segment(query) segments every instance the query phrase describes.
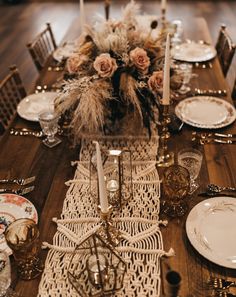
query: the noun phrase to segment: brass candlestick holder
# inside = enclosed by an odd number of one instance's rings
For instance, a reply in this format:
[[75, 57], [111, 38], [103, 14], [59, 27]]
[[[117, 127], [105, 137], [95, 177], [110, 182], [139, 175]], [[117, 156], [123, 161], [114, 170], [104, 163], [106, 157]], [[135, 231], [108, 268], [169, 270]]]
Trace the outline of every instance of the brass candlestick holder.
[[169, 114], [169, 105], [161, 105], [160, 124], [160, 138], [157, 156], [157, 166], [160, 167], [167, 167], [173, 164], [174, 164], [174, 153], [169, 151], [168, 150], [168, 139], [170, 138], [170, 134], [168, 130], [168, 124], [171, 122]]
[[110, 10], [110, 8], [111, 0], [105, 0], [104, 7], [105, 5], [105, 16], [106, 20], [109, 20]]
[[162, 30], [164, 31], [166, 27], [166, 8], [162, 8], [161, 11], [161, 18]]
[[107, 243], [113, 246], [117, 246], [119, 243], [121, 239], [121, 234], [120, 232], [113, 224], [111, 216], [112, 212], [112, 206], [110, 205], [108, 210], [107, 212], [103, 212], [102, 213], [101, 208], [99, 204], [98, 209], [100, 212], [100, 219], [101, 217], [100, 227], [97, 232], [98, 235]]

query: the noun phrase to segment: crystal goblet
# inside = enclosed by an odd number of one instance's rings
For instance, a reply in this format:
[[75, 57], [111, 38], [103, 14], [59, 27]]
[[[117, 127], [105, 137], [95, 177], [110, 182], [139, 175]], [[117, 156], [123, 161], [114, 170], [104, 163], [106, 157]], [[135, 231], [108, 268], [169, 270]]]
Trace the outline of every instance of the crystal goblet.
[[182, 216], [187, 212], [188, 206], [185, 199], [188, 193], [190, 185], [190, 175], [187, 169], [179, 165], [172, 165], [167, 167], [163, 173], [163, 184], [162, 182], [163, 198], [165, 198], [161, 200], [162, 204], [162, 211], [166, 214], [171, 217], [178, 217]]
[[185, 94], [188, 93], [191, 89], [189, 85], [188, 85], [190, 80], [192, 76], [192, 64], [186, 63], [182, 63], [178, 65], [178, 69], [179, 71], [183, 76], [183, 80], [181, 88], [177, 91], [181, 94]]
[[52, 111], [43, 111], [39, 116], [39, 122], [42, 129], [42, 130], [47, 137], [47, 138], [43, 140], [43, 143], [47, 146], [51, 148], [61, 143], [61, 140], [55, 136], [58, 130], [58, 121], [59, 117], [58, 114]]
[[33, 220], [26, 218], [22, 218], [14, 221], [8, 226], [5, 232], [5, 238], [8, 245], [12, 250], [15, 261], [16, 261], [18, 274], [20, 278], [26, 280], [30, 280], [40, 275], [43, 270], [44, 266], [39, 256], [41, 248], [41, 243], [39, 237], [39, 230], [36, 224]]
[[201, 152], [195, 149], [190, 148], [186, 148], [178, 152], [178, 164], [185, 168], [189, 171], [190, 177], [190, 187], [189, 194], [192, 194], [199, 186], [199, 185], [196, 180], [199, 174], [201, 167], [203, 156]]

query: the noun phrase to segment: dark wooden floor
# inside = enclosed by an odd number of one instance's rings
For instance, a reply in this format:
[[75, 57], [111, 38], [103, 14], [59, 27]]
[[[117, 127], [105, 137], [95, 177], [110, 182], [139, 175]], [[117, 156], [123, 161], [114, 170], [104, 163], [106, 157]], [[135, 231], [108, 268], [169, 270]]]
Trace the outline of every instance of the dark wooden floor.
[[[57, 43], [61, 40], [72, 20], [79, 15], [79, 1], [54, 1], [49, 2], [45, 1], [23, 1], [17, 5], [8, 5], [0, 2], [0, 80], [5, 76], [8, 71], [8, 66], [12, 64], [16, 64], [20, 70], [25, 85], [27, 90], [31, 88], [33, 81], [37, 78], [37, 73], [25, 46], [25, 44], [29, 41], [39, 32], [43, 29], [46, 22], [50, 22], [56, 37]], [[212, 35], [213, 41], [215, 43], [220, 25], [221, 23], [225, 23], [228, 27], [235, 43], [236, 41], [236, 1], [198, 1], [168, 0], [168, 19], [172, 20], [178, 18], [183, 20], [185, 24], [191, 26], [191, 18], [195, 16], [202, 16], [206, 18]], [[102, 1], [86, 1], [85, 8], [87, 18], [91, 17], [96, 13], [104, 13]], [[160, 1], [155, 0], [151, 1], [144, 1], [137, 1], [142, 3], [143, 12], [160, 15]], [[112, 18], [118, 16], [120, 12], [120, 8], [126, 4], [129, 0], [112, 0], [111, 14]], [[228, 79], [230, 83], [234, 79], [236, 71], [236, 62], [231, 68]]]

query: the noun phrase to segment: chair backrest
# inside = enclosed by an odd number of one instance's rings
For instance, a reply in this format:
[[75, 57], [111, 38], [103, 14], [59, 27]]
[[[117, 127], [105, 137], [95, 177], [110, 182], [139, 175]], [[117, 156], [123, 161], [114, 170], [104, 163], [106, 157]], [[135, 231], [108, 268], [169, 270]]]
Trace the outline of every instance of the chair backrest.
[[221, 25], [220, 31], [219, 32], [218, 39], [216, 45], [216, 49], [219, 60], [223, 74], [226, 76], [234, 56], [235, 52], [235, 45], [232, 40], [227, 31], [225, 25]]
[[18, 103], [26, 96], [26, 92], [21, 80], [19, 72], [15, 65], [10, 67], [10, 72], [3, 80], [0, 84], [0, 134], [3, 134], [4, 132], [8, 127], [14, 118], [16, 113]]
[[29, 52], [38, 71], [42, 70], [51, 54], [57, 47], [53, 33], [51, 27], [49, 23], [46, 24], [46, 29], [45, 29], [39, 34], [37, 36], [33, 41], [27, 44], [27, 45]]
[[232, 91], [232, 95], [231, 95], [234, 102], [236, 105], [236, 77], [235, 79]]

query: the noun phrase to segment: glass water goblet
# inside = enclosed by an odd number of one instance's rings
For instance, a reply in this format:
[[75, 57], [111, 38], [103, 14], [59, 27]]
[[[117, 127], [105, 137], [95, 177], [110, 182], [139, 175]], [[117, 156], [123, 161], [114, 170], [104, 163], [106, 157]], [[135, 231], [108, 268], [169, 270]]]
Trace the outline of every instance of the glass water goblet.
[[51, 148], [61, 143], [61, 140], [55, 136], [58, 130], [58, 122], [59, 116], [53, 111], [43, 111], [39, 116], [39, 122], [42, 129], [42, 130], [47, 137], [47, 138], [43, 140], [43, 143], [47, 146]]
[[162, 188], [163, 198], [161, 199], [161, 203], [162, 211], [166, 214], [171, 217], [180, 217], [184, 215], [188, 210], [188, 206], [186, 200], [189, 191], [190, 185], [190, 175], [187, 169], [179, 165], [171, 165], [164, 170], [163, 175], [163, 179]]
[[183, 34], [183, 25], [181, 20], [177, 19], [175, 20], [173, 20], [172, 23], [175, 27], [175, 32], [172, 38], [171, 37], [171, 41], [172, 45], [177, 45], [181, 43], [182, 42]]
[[191, 89], [189, 85], [188, 85], [192, 76], [192, 64], [186, 63], [182, 63], [180, 64], [179, 64], [178, 68], [180, 72], [183, 76], [183, 80], [181, 88], [177, 91], [181, 94], [185, 94], [188, 93]]
[[199, 174], [201, 167], [203, 156], [201, 152], [195, 149], [189, 148], [191, 149], [182, 149], [178, 154], [178, 164], [185, 168], [189, 171], [190, 177], [190, 187], [189, 194], [192, 194], [199, 186], [199, 185], [196, 180]]
[[11, 272], [10, 261], [8, 255], [5, 251], [0, 250], [0, 297], [7, 296], [7, 292], [11, 283]]

